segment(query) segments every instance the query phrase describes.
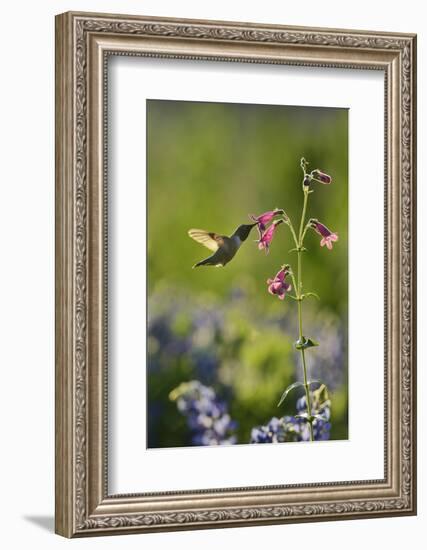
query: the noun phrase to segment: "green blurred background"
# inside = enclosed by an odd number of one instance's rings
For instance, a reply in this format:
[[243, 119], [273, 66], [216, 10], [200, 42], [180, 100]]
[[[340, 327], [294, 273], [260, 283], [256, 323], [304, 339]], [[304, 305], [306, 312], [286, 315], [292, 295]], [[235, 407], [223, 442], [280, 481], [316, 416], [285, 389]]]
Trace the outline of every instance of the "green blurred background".
[[289, 299], [282, 302], [267, 293], [266, 279], [274, 276], [283, 263], [296, 264], [296, 254], [288, 252], [294, 246], [287, 225], [279, 226], [269, 254], [257, 249], [255, 228], [234, 259], [224, 268], [190, 268], [195, 262], [208, 256], [212, 252], [188, 238], [187, 229], [195, 227], [230, 235], [240, 223], [249, 223], [248, 214], [258, 214], [276, 207], [284, 209], [297, 227], [302, 204], [300, 157], [305, 157], [310, 162], [309, 169], [319, 168], [334, 177], [331, 185], [314, 184], [314, 193], [310, 195], [307, 217], [316, 217], [340, 236], [332, 251], [319, 247], [320, 237], [309, 230], [305, 240], [307, 251], [303, 257], [304, 290], [316, 292], [321, 300], [304, 300], [304, 334], [320, 341], [320, 347], [307, 352], [310, 378], [322, 378], [330, 389], [332, 421], [331, 439], [347, 439], [347, 408], [348, 206], [348, 111], [343, 109], [150, 100], [147, 105], [148, 295], [148, 447], [180, 446], [189, 444], [189, 436], [185, 421], [168, 398], [170, 391], [181, 382], [195, 379], [212, 386], [220, 397], [226, 400], [232, 418], [238, 422], [239, 443], [248, 443], [251, 427], [267, 423], [271, 417], [295, 413], [295, 397], [290, 396], [284, 406], [278, 409], [277, 402], [288, 384], [301, 377], [299, 358], [291, 346], [297, 335], [297, 303]]

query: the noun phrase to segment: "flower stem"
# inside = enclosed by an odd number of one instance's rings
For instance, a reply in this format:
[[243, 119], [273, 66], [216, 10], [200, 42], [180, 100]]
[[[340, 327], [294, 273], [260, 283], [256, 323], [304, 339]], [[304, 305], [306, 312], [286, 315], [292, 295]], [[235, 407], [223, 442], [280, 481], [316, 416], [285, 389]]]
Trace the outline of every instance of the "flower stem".
[[[298, 312], [299, 334], [299, 340], [302, 344], [303, 338], [302, 302], [301, 297], [303, 288], [302, 277], [302, 257], [303, 239], [305, 235], [304, 225], [306, 214], [308, 198], [308, 190], [303, 189], [304, 195], [304, 200], [302, 213], [299, 230], [299, 234], [297, 250], [298, 259], [297, 268], [297, 281], [298, 287], [296, 291], [298, 298]], [[303, 369], [303, 382], [306, 396], [307, 412], [307, 420], [309, 424], [310, 437], [310, 441], [314, 441], [313, 433], [311, 400], [307, 376], [307, 370], [304, 347], [300, 349]]]
[[290, 274], [293, 284], [295, 295], [295, 297], [294, 298], [299, 301], [300, 299], [298, 292], [297, 284], [295, 278], [295, 276], [292, 270], [291, 269]]
[[286, 217], [286, 219], [284, 218], [285, 223], [287, 223], [291, 231], [291, 233], [295, 243], [295, 247], [298, 248], [298, 246], [299, 240], [298, 240], [292, 223], [289, 217]]
[[304, 189], [303, 191], [304, 195], [303, 209], [300, 223], [299, 232], [299, 247], [302, 247], [302, 241], [303, 231], [305, 219], [309, 192], [307, 192], [309, 191]]

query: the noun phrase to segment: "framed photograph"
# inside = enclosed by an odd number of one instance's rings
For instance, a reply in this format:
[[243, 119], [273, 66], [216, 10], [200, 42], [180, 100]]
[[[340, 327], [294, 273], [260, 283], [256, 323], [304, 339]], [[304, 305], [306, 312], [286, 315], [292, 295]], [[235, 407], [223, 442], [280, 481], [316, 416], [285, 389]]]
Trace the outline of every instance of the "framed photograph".
[[416, 158], [416, 36], [409, 34], [309, 28], [70, 12], [56, 17], [56, 533], [68, 537], [406, 515], [416, 514]]

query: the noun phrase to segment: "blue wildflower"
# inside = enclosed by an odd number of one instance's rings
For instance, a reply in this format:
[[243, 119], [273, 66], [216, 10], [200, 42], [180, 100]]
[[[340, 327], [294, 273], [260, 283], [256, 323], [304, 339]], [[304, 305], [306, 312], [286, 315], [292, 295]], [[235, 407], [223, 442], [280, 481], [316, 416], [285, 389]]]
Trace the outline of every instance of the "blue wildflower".
[[238, 441], [233, 433], [237, 426], [228, 413], [225, 403], [217, 399], [215, 392], [212, 388], [205, 386], [195, 379], [193, 381], [182, 383], [170, 393], [170, 399], [176, 402], [178, 410], [187, 417], [187, 424], [192, 432], [192, 438], [191, 440], [194, 445], [217, 445], [234, 444]]
[[252, 429], [251, 434], [250, 443], [276, 443], [285, 441], [285, 432], [283, 422], [279, 418], [273, 417], [266, 426], [262, 426], [256, 427]]
[[[309, 425], [306, 419], [302, 415], [306, 413], [306, 397], [302, 396], [296, 403], [297, 415], [293, 416], [285, 416], [280, 419], [273, 417], [266, 426], [259, 426], [252, 429], [251, 434], [250, 443], [274, 443], [294, 441], [310, 441]], [[315, 416], [313, 423], [313, 435], [315, 441], [325, 440], [329, 440], [331, 426], [330, 419], [330, 402], [326, 388], [323, 384], [321, 387], [311, 393], [312, 415]]]

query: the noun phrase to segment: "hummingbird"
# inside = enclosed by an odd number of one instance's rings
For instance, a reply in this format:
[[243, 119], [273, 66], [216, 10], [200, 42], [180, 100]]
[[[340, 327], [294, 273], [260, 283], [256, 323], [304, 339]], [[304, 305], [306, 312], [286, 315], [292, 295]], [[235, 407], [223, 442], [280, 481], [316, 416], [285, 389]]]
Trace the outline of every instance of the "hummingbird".
[[211, 256], [195, 264], [193, 268], [205, 265], [219, 267], [223, 267], [232, 260], [243, 242], [247, 239], [251, 230], [257, 223], [249, 224], [240, 225], [230, 237], [199, 229], [190, 229], [187, 234], [194, 240], [214, 252]]

